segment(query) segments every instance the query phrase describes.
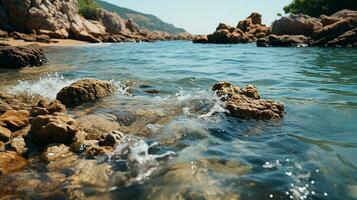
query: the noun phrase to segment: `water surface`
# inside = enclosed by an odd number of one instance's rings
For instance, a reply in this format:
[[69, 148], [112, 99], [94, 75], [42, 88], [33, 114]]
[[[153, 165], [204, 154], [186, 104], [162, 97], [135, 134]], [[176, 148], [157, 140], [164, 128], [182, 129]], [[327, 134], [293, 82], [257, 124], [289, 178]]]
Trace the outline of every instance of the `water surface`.
[[[23, 69], [17, 72], [9, 71], [2, 72], [0, 79], [2, 87], [14, 93], [40, 94], [53, 99], [62, 87], [80, 78], [93, 78], [113, 81], [122, 87], [122, 91], [97, 104], [92, 112], [118, 116], [126, 112], [141, 112], [159, 116], [160, 120], [143, 120], [142, 127], [133, 130], [133, 135], [147, 127], [151, 131], [145, 141], [161, 143], [152, 152], [157, 153], [172, 151], [177, 154], [170, 159], [162, 162], [157, 172], [129, 186], [116, 188], [105, 192], [110, 198], [153, 199], [175, 199], [179, 197], [189, 199], [229, 198], [252, 199], [357, 199], [357, 134], [357, 49], [321, 48], [258, 48], [251, 44], [223, 45], [194, 44], [187, 42], [157, 42], [153, 43], [137, 43], [90, 45], [68, 48], [51, 48], [46, 51], [51, 64], [47, 67]], [[274, 99], [285, 104], [287, 113], [283, 120], [268, 121], [242, 120], [225, 115], [224, 104], [218, 100], [211, 91], [211, 86], [218, 81], [227, 81], [243, 86], [250, 83], [258, 87], [263, 98]], [[153, 90], [161, 92], [157, 94], [146, 93]], [[173, 166], [180, 170], [172, 170]]]

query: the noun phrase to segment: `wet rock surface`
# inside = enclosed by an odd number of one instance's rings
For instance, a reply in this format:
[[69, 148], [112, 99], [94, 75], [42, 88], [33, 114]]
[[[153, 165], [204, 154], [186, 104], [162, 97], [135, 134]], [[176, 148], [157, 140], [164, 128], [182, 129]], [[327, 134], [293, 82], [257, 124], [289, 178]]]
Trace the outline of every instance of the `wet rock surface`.
[[231, 115], [239, 118], [246, 119], [281, 119], [284, 115], [284, 106], [276, 101], [270, 100], [261, 100], [257, 90], [254, 86], [250, 85], [243, 89], [242, 90], [239, 86], [235, 86], [227, 82], [221, 82], [213, 85], [213, 91], [216, 91], [217, 95], [221, 97], [222, 100], [226, 102], [226, 107], [230, 112]]
[[74, 119], [67, 115], [62, 113], [56, 113], [52, 115], [41, 115], [36, 117], [32, 120], [31, 127], [31, 135], [35, 141], [42, 145], [54, 143], [70, 143], [73, 139], [78, 130], [76, 126], [76, 123]]
[[91, 79], [85, 79], [76, 82], [64, 88], [59, 92], [58, 93], [56, 98], [62, 103], [68, 107], [73, 108], [71, 107], [75, 107], [84, 103], [90, 103], [94, 102], [99, 99], [107, 96], [113, 93], [116, 89], [114, 85], [106, 81], [103, 81]]
[[17, 110], [11, 110], [7, 111], [0, 116], [0, 124], [9, 129], [15, 131], [25, 127], [29, 124], [29, 112], [25, 110], [15, 111]]
[[20, 170], [24, 168], [28, 163], [25, 159], [18, 155], [16, 152], [12, 151], [7, 151], [5, 152], [0, 152], [0, 176], [4, 174], [7, 174], [11, 172]]
[[41, 66], [47, 63], [47, 60], [42, 49], [37, 45], [30, 45], [21, 47], [7, 46], [0, 46], [0, 68], [11, 68], [15, 69], [17, 68], [26, 67]]

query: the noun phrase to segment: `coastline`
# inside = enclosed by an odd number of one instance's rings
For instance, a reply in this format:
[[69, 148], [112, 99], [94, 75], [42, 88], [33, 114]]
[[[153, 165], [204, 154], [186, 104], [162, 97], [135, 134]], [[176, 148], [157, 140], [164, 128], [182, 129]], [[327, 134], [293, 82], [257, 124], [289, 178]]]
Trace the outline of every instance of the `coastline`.
[[36, 44], [42, 47], [69, 47], [83, 45], [88, 44], [88, 42], [78, 40], [68, 39], [52, 39], [50, 40], [54, 42], [49, 43], [37, 42], [27, 42], [23, 40], [19, 40], [11, 38], [6, 39], [8, 40], [2, 40], [0, 43], [6, 44], [12, 46], [24, 46], [32, 44]]

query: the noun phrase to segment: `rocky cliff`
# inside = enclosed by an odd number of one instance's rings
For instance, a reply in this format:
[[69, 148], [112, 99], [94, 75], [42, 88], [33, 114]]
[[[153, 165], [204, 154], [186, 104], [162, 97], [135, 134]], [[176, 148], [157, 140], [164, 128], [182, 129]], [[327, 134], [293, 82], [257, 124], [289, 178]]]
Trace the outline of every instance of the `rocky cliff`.
[[136, 41], [147, 41], [153, 38], [168, 39], [175, 39], [175, 37], [168, 37], [163, 33], [153, 33], [149, 31], [141, 31], [136, 24], [129, 20], [125, 20], [115, 13], [99, 8], [92, 13], [90, 17], [78, 15], [78, 4], [77, 0], [0, 0], [0, 29], [11, 32], [16, 31], [29, 34], [44, 34], [54, 38], [68, 38], [82, 40], [90, 42], [107, 42]]

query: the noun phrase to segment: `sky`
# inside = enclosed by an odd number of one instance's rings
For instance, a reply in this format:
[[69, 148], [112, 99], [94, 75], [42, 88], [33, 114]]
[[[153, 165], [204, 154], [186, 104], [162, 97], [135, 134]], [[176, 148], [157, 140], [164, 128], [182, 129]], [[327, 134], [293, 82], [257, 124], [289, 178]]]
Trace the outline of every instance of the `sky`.
[[262, 15], [263, 23], [269, 25], [277, 18], [277, 13], [284, 14], [283, 9], [284, 6], [292, 2], [292, 0], [105, 0], [105, 1], [140, 12], [155, 15], [164, 21], [175, 25], [175, 26], [183, 28], [190, 33], [195, 34], [205, 34], [212, 33], [220, 22], [226, 23], [233, 26], [237, 25], [239, 21], [244, 19], [249, 16], [251, 12], [258, 12]]

